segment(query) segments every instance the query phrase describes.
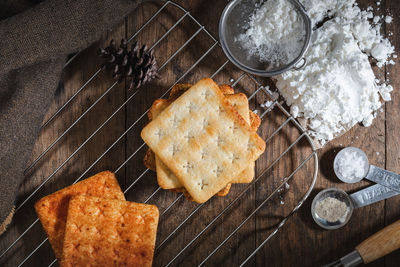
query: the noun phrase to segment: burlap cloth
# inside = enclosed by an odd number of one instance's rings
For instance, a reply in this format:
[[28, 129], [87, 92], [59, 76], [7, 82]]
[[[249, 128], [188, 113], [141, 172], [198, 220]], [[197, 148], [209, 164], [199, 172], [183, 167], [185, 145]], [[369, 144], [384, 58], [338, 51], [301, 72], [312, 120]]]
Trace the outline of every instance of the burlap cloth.
[[4, 232], [12, 217], [17, 190], [24, 177], [23, 173], [28, 163], [33, 145], [38, 134], [45, 113], [53, 98], [67, 55], [85, 48], [98, 39], [107, 30], [111, 29], [144, 0], [81, 0], [77, 1], [55, 0], [38, 1], [14, 0], [12, 1], [0, 1], [0, 150], [0, 234]]

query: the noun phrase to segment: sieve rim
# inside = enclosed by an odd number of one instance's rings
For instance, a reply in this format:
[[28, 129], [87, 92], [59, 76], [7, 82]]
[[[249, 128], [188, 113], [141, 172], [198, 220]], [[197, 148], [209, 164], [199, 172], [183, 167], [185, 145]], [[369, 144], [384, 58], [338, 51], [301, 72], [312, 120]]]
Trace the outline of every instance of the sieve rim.
[[[309, 47], [310, 44], [312, 27], [311, 20], [306, 11], [303, 5], [297, 0], [289, 0], [297, 9], [303, 18], [304, 23], [306, 32], [305, 36], [305, 40], [301, 51], [298, 56], [289, 63], [283, 67], [272, 71], [257, 69], [248, 66], [236, 58], [231, 51], [228, 46], [227, 39], [226, 40], [225, 30], [227, 26], [227, 19], [229, 15], [232, 10], [241, 0], [232, 0], [227, 4], [222, 13], [220, 18], [219, 25], [219, 36], [220, 42], [222, 49], [227, 57], [234, 65], [243, 70], [254, 75], [266, 77], [270, 77], [278, 75], [291, 69], [296, 67], [297, 64], [302, 60], [306, 61], [304, 55]], [[305, 64], [298, 69], [302, 68]]]

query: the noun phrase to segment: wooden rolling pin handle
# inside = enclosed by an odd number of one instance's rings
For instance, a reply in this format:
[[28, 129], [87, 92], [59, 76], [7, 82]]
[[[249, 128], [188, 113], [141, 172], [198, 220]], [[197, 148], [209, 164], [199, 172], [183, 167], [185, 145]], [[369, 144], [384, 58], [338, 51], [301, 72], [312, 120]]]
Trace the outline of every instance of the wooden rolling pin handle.
[[367, 239], [358, 245], [356, 248], [363, 260], [365, 264], [369, 263], [386, 255], [400, 248], [400, 219], [392, 224], [384, 228]]

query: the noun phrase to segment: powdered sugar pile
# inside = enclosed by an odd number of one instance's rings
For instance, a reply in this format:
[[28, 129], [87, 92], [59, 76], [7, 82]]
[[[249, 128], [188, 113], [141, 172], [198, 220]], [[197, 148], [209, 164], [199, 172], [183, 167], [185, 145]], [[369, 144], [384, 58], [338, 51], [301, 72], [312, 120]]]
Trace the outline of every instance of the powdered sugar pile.
[[376, 61], [377, 66], [382, 67], [385, 63], [394, 64], [393, 60], [389, 59], [395, 50], [389, 41], [380, 34], [381, 20], [390, 21], [390, 18], [380, 18], [373, 22], [374, 15], [369, 7], [367, 12], [362, 10], [356, 5], [355, 0], [303, 0], [314, 26], [320, 26], [314, 30], [310, 47], [305, 56], [307, 63], [305, 67], [299, 71], [290, 71], [276, 77], [276, 85], [282, 95], [291, 107], [291, 112], [294, 117], [301, 117], [306, 118], [310, 134], [322, 145], [348, 130], [357, 123], [362, 122], [364, 126], [370, 126], [377, 111], [381, 106], [380, 94], [385, 101], [390, 100], [390, 92], [394, 89], [388, 84], [378, 84], [369, 62], [368, 56], [372, 56]]
[[302, 17], [290, 1], [286, 0], [267, 0], [261, 7], [257, 8], [255, 13], [251, 17], [249, 23], [244, 26], [248, 29], [244, 33], [239, 35], [235, 40], [246, 50], [249, 55], [256, 56], [263, 62], [268, 62], [273, 67], [278, 67], [282, 65], [286, 65], [295, 59], [300, 53], [304, 42], [305, 34], [305, 29]]

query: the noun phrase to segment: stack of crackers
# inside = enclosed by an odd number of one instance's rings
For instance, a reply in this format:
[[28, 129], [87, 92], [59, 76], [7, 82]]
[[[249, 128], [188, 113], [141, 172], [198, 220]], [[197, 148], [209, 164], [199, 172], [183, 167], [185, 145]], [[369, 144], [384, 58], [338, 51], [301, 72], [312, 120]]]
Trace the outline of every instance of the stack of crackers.
[[247, 97], [243, 94], [234, 94], [233, 88], [227, 85], [219, 86], [210, 78], [204, 78], [194, 85], [186, 84], [177, 84], [171, 91], [169, 99], [159, 99], [154, 102], [148, 114], [150, 122], [142, 131], [141, 136], [150, 149], [145, 157], [145, 166], [157, 171], [157, 180], [160, 188], [184, 192], [191, 199], [199, 203], [205, 202], [214, 195], [226, 195], [232, 183], [250, 183], [254, 177], [254, 163], [265, 150], [265, 141], [258, 136], [256, 132], [260, 124], [260, 118], [249, 110]]
[[123, 193], [113, 173], [105, 171], [73, 185], [58, 191], [41, 199], [34, 205], [55, 254], [61, 266], [152, 266], [159, 212], [156, 206], [136, 203], [126, 201]]

